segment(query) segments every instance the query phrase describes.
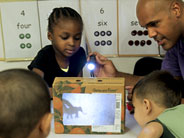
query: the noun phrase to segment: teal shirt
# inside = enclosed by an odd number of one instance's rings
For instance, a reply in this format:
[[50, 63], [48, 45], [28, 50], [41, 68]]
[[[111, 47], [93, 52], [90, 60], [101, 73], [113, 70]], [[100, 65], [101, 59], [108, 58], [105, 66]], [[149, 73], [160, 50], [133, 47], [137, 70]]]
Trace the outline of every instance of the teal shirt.
[[161, 114], [159, 115], [157, 119], [164, 124], [173, 135], [177, 138], [184, 138], [184, 104], [180, 104], [182, 105], [179, 105], [175, 107], [167, 109]]

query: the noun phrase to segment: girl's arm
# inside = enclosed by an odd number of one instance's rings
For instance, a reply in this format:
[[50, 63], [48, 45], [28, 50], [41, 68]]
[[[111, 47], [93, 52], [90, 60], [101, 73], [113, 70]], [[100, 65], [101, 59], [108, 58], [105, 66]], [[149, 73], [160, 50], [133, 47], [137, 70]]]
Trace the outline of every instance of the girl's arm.
[[[43, 79], [44, 75], [44, 72], [37, 68], [33, 68], [32, 71], [36, 73], [42, 77]], [[49, 87], [49, 90], [51, 98], [53, 97], [52, 88]]]
[[44, 72], [37, 68], [33, 68], [32, 71], [36, 73], [42, 77], [43, 79], [44, 75]]

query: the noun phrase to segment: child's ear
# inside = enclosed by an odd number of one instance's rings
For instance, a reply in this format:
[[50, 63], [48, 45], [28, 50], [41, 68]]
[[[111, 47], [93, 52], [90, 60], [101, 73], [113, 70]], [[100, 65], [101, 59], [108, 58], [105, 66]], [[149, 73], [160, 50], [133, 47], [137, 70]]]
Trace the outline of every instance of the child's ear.
[[40, 125], [39, 130], [40, 128], [40, 133], [42, 133], [44, 137], [47, 137], [50, 131], [51, 126], [52, 114], [50, 113], [48, 113], [44, 115], [40, 121]]
[[53, 33], [49, 32], [47, 34], [48, 39], [51, 41], [52, 41], [52, 34]]
[[152, 111], [152, 106], [151, 102], [147, 99], [144, 99], [143, 101], [144, 109], [147, 115], [148, 114]]

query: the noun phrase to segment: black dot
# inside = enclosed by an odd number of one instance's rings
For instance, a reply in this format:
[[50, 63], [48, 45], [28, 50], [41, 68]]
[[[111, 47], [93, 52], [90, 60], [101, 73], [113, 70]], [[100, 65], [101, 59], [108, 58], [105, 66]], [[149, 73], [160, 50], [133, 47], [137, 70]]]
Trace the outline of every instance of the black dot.
[[97, 31], [95, 31], [94, 34], [95, 36], [99, 36], [100, 33]]
[[106, 32], [107, 36], [111, 36], [112, 34], [112, 32], [110, 31], [108, 31]]
[[94, 42], [95, 46], [99, 46], [100, 44], [100, 42], [98, 41], [96, 41]]
[[132, 36], [135, 36], [137, 33], [136, 29], [135, 31], [134, 29], [131, 33]]
[[106, 43], [103, 39], [101, 42], [102, 47], [103, 46], [107, 45], [106, 44]]
[[131, 39], [128, 43], [131, 47], [134, 43]]
[[144, 41], [146, 40], [141, 40], [140, 45], [143, 46], [144, 46], [146, 42]]
[[147, 45], [151, 45], [152, 44], [151, 40], [147, 40]]
[[136, 47], [137, 46], [139, 45], [139, 41], [137, 39], [135, 42]]
[[146, 29], [144, 32], [144, 35], [148, 35], [148, 31]]
[[107, 43], [108, 46], [112, 45], [112, 41], [110, 40], [108, 40]]
[[101, 36], [105, 36], [105, 31], [101, 31], [100, 35], [101, 33]]
[[140, 30], [138, 32], [139, 37], [140, 36], [144, 33]]

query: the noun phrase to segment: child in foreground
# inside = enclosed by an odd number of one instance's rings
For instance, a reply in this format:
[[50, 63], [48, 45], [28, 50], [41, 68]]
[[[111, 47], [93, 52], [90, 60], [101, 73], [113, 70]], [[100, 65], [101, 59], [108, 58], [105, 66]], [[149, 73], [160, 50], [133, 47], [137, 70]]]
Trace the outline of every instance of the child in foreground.
[[183, 117], [184, 113], [184, 105], [179, 103], [181, 103], [182, 94], [181, 90], [181, 84], [176, 80], [174, 78], [171, 74], [165, 71], [154, 71], [142, 79], [137, 83], [133, 89], [133, 96], [134, 116], [139, 125], [143, 128], [138, 137], [139, 138], [184, 138], [184, 130], [183, 132], [184, 125], [184, 121]]
[[21, 69], [11, 69], [0, 72], [0, 98], [1, 96], [0, 105], [0, 138], [46, 138], [50, 131], [50, 124], [52, 117], [50, 110], [50, 99], [48, 87], [41, 77], [35, 73], [27, 70]]

